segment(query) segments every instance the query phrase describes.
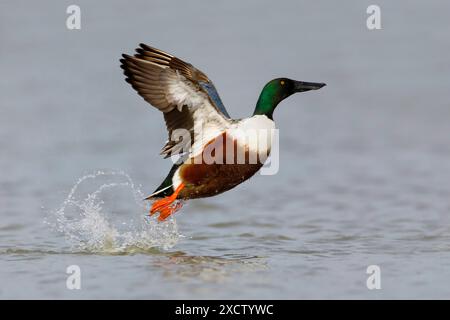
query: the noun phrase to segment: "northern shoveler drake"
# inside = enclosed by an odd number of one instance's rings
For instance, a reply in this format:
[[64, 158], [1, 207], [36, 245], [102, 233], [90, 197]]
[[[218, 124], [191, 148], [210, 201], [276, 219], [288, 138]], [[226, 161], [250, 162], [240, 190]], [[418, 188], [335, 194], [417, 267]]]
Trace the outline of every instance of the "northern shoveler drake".
[[[231, 119], [224, 106], [212, 82], [202, 71], [174, 56], [163, 51], [141, 43], [134, 56], [122, 54], [121, 65], [127, 81], [144, 99], [163, 113], [169, 135], [168, 140], [160, 153], [165, 157], [178, 157], [168, 175], [158, 188], [144, 200], [154, 200], [149, 215], [159, 213], [158, 221], [163, 221], [181, 207], [181, 200], [213, 196], [229, 190], [253, 176], [262, 166], [265, 159], [261, 154], [269, 155], [271, 148], [271, 135], [260, 149], [254, 147], [262, 144], [250, 143], [250, 131], [269, 131], [274, 130], [273, 111], [280, 102], [294, 93], [320, 89], [326, 84], [291, 80], [287, 78], [279, 78], [269, 81], [262, 90], [252, 116], [244, 119]], [[206, 161], [206, 155], [212, 156], [215, 161]], [[244, 161], [238, 161], [238, 155], [243, 155]], [[256, 157], [256, 161], [248, 161]]]

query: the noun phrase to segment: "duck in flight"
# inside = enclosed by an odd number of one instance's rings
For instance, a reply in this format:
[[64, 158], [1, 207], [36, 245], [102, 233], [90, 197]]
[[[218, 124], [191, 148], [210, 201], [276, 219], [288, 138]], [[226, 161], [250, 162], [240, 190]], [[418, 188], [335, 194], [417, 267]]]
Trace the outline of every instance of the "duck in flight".
[[264, 137], [265, 143], [256, 143], [250, 137], [250, 132], [268, 132], [274, 130], [273, 112], [280, 102], [294, 93], [320, 89], [326, 84], [291, 80], [287, 78], [279, 78], [269, 81], [262, 90], [252, 116], [244, 119], [232, 119], [227, 112], [212, 82], [202, 71], [174, 56], [163, 51], [141, 43], [133, 56], [122, 54], [121, 65], [127, 81], [138, 93], [142, 98], [162, 112], [169, 135], [168, 140], [160, 153], [165, 157], [178, 157], [167, 176], [161, 184], [146, 200], [154, 200], [149, 215], [159, 213], [158, 221], [163, 221], [180, 208], [183, 200], [213, 196], [228, 191], [251, 177], [262, 167], [266, 156], [270, 153], [272, 139], [270, 133]]

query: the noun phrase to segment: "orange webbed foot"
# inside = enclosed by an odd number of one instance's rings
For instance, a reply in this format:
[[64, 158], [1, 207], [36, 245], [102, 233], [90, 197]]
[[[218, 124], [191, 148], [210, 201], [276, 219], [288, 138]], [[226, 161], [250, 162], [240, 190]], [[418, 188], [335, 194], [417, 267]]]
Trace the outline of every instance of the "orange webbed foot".
[[172, 195], [156, 201], [152, 205], [149, 215], [151, 216], [158, 212], [159, 214], [158, 221], [162, 221], [166, 220], [169, 216], [177, 211], [182, 207], [182, 203], [176, 201], [179, 193], [184, 187], [184, 183], [181, 183]]

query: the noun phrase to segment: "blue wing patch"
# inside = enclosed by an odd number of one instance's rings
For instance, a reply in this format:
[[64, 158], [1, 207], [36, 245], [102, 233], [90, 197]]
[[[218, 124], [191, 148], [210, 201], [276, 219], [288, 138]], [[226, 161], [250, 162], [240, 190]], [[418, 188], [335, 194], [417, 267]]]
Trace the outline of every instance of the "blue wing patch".
[[231, 118], [230, 117], [223, 104], [217, 91], [215, 87], [212, 83], [208, 82], [204, 82], [200, 81], [199, 83], [204, 90], [206, 90], [206, 91], [213, 102], [220, 112], [224, 114], [227, 118]]

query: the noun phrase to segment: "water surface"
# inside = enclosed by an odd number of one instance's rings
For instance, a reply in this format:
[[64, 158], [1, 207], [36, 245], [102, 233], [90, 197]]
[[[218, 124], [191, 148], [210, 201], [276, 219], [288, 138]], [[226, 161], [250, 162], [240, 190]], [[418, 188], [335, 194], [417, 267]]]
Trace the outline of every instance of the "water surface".
[[[65, 28], [67, 2], [26, 2], [1, 2], [0, 7], [0, 71], [0, 151], [0, 298], [143, 298], [147, 299], [182, 298], [371, 298], [449, 298], [450, 258], [450, 108], [448, 92], [450, 71], [448, 25], [449, 4], [437, 1], [400, 3], [377, 1], [382, 9], [382, 30], [370, 31], [365, 27], [367, 1], [348, 1], [338, 4], [322, 1], [284, 1], [282, 5], [269, 1], [225, 2], [212, 6], [200, 1], [177, 3], [169, 1], [104, 2], [77, 1], [82, 9], [82, 30], [70, 31]], [[329, 84], [321, 90], [297, 95], [283, 102], [274, 113], [280, 132], [280, 171], [274, 176], [257, 176], [233, 190], [215, 198], [190, 201], [174, 219], [163, 225], [145, 218], [147, 207], [138, 198], [153, 191], [172, 165], [157, 154], [167, 137], [161, 115], [146, 104], [124, 81], [118, 61], [122, 52], [130, 53], [141, 41], [157, 46], [193, 63], [213, 79], [231, 116], [238, 118], [250, 115], [264, 82], [280, 76]], [[67, 290], [65, 269], [74, 263], [82, 269], [82, 290]], [[381, 266], [382, 290], [366, 289], [366, 267], [373, 264]], [[68, 197], [78, 180], [91, 174], [96, 177], [82, 181], [74, 199]]]

